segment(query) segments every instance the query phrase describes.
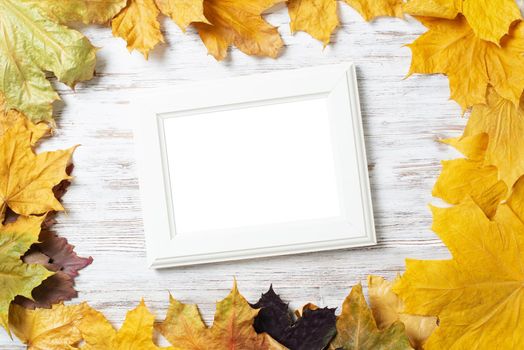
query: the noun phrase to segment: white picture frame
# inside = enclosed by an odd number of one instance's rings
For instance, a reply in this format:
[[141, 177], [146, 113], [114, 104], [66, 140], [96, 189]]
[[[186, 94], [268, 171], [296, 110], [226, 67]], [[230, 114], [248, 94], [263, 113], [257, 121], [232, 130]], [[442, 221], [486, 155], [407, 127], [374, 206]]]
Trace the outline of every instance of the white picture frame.
[[[160, 268], [374, 245], [376, 241], [365, 148], [355, 69], [354, 64], [341, 64], [224, 79], [176, 87], [137, 96], [132, 103], [132, 110], [135, 115], [135, 139], [148, 263], [151, 268]], [[252, 189], [245, 174], [257, 178]], [[259, 130], [263, 130], [269, 136], [261, 143]], [[283, 144], [273, 150], [270, 138]], [[219, 165], [208, 165], [219, 157]], [[263, 162], [263, 168], [257, 168], [258, 161]], [[275, 183], [266, 186], [269, 177]], [[278, 157], [277, 165], [271, 162]], [[280, 192], [271, 193], [276, 187]]]

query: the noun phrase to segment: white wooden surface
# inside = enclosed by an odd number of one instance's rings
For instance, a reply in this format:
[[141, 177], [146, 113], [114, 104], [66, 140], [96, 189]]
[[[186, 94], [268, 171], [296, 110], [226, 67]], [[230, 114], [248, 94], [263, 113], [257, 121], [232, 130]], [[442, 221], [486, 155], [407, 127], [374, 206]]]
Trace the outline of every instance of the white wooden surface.
[[[404, 257], [446, 258], [447, 251], [430, 229], [431, 219], [427, 205], [431, 200], [431, 188], [440, 170], [440, 160], [455, 157], [456, 153], [438, 142], [439, 138], [459, 135], [465, 122], [456, 103], [448, 100], [449, 92], [447, 78], [440, 76], [416, 76], [403, 80], [410, 64], [410, 50], [402, 46], [411, 42], [426, 29], [413, 20], [380, 19], [370, 24], [365, 22], [348, 6], [340, 4], [340, 17], [343, 24], [333, 38], [333, 44], [323, 50], [322, 45], [304, 33], [290, 34], [285, 8], [276, 8], [266, 18], [279, 27], [287, 46], [278, 60], [250, 58], [233, 48], [228, 61], [218, 63], [210, 56], [194, 32], [183, 35], [173, 23], [165, 18], [162, 22], [167, 44], [157, 48], [146, 62], [137, 52], [129, 55], [122, 40], [113, 38], [109, 28], [95, 27], [81, 28], [95, 45], [102, 48], [98, 56], [97, 77], [72, 91], [60, 84], [55, 83], [65, 103], [56, 106], [58, 126], [55, 137], [45, 142], [44, 148], [64, 148], [77, 143], [82, 145], [75, 154], [75, 179], [64, 199], [67, 214], [60, 215], [55, 230], [76, 245], [79, 254], [94, 257], [94, 263], [83, 271], [77, 281], [80, 297], [74, 302], [87, 301], [119, 326], [128, 310], [134, 307], [142, 296], [160, 319], [168, 306], [168, 292], [185, 302], [198, 303], [207, 322], [212, 320], [215, 302], [226, 296], [236, 276], [241, 292], [252, 302], [273, 283], [275, 290], [295, 308], [307, 302], [334, 307], [339, 306], [352, 285], [365, 280], [368, 273], [392, 277], [404, 269]], [[183, 82], [342, 62], [354, 61], [357, 67], [377, 232], [379, 244], [373, 248], [345, 250], [154, 271], [146, 268], [143, 231], [133, 147], [132, 125], [127, 110], [130, 95], [138, 89], [177, 85]], [[0, 349], [21, 349], [25, 348], [0, 331]]]

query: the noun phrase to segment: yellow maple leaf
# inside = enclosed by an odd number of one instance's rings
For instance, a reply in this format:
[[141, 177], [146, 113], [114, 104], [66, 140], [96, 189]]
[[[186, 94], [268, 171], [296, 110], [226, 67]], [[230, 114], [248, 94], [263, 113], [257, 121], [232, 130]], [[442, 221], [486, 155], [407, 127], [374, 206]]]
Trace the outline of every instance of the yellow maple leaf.
[[86, 309], [81, 320], [76, 327], [81, 334], [84, 343], [81, 349], [84, 350], [93, 350], [112, 349], [112, 343], [117, 333], [111, 324], [102, 313], [92, 308]]
[[493, 43], [481, 40], [474, 33], [463, 16], [459, 15], [455, 20], [428, 18], [419, 18], [429, 30], [408, 46], [412, 51], [412, 60], [409, 75], [416, 73], [428, 74], [442, 73], [447, 75], [450, 82], [451, 98], [455, 100], [465, 109], [476, 104], [485, 104], [488, 86], [492, 86], [498, 94], [518, 105], [524, 86], [524, 56], [524, 23], [521, 22], [513, 28], [508, 36], [504, 37], [499, 46]]
[[397, 281], [391, 282], [379, 276], [368, 276], [368, 290], [371, 310], [376, 321], [379, 329], [384, 329], [389, 327], [396, 322], [399, 321], [403, 323], [408, 337], [413, 348], [419, 350], [423, 349], [423, 344], [431, 334], [437, 325], [437, 318], [433, 316], [427, 317], [403, 313], [404, 305], [400, 298], [392, 291], [392, 286]]
[[276, 57], [283, 46], [283, 42], [276, 28], [267, 23], [262, 17], [261, 13], [276, 4], [285, 0], [200, 0], [196, 1], [188, 0], [129, 0], [128, 5], [112, 20], [113, 34], [126, 40], [129, 51], [134, 49], [138, 50], [147, 58], [150, 50], [159, 43], [164, 41], [157, 18], [160, 12], [172, 18], [184, 32], [189, 24], [194, 24], [208, 52], [218, 60], [226, 58], [229, 46], [234, 45], [248, 55]]
[[61, 23], [82, 22], [86, 24], [91, 23], [97, 23], [102, 24], [106, 23], [116, 15], [120, 10], [126, 6], [127, 0], [62, 0], [58, 1], [50, 0], [21, 0], [40, 10], [43, 14], [57, 22]]
[[203, 0], [129, 0], [127, 5], [118, 15], [113, 18], [112, 25], [113, 35], [124, 39], [127, 43], [128, 51], [137, 50], [143, 54], [147, 60], [150, 51], [158, 44], [164, 42], [164, 38], [161, 32], [158, 17], [160, 13], [172, 18], [177, 25], [184, 31], [192, 23], [198, 22], [205, 23], [209, 23], [204, 14]]
[[31, 132], [31, 145], [35, 145], [41, 138], [49, 134], [50, 128], [46, 123], [42, 122], [36, 124], [32, 122], [28, 119], [21, 113], [15, 110], [6, 108], [4, 96], [0, 92], [0, 138], [5, 134], [7, 130], [21, 120], [24, 124], [25, 128]]
[[171, 297], [169, 309], [166, 318], [157, 328], [171, 344], [177, 348], [188, 350], [264, 350], [281, 350], [286, 349], [265, 333], [257, 334], [253, 327], [254, 319], [257, 315], [259, 310], [253, 309], [239, 292], [235, 281], [233, 289], [227, 297], [218, 303], [212, 327], [208, 328], [203, 321], [196, 305], [185, 305]]
[[444, 140], [442, 141], [453, 146], [469, 158], [462, 158], [446, 161], [442, 161], [443, 169], [433, 188], [433, 196], [438, 197], [452, 204], [458, 204], [467, 198], [471, 198], [486, 214], [490, 219], [495, 214], [498, 206], [502, 200], [506, 197], [508, 188], [504, 182], [499, 179], [499, 171], [495, 166], [486, 164], [485, 157], [486, 151], [488, 147], [489, 139], [488, 134], [482, 133], [476, 135]]
[[38, 241], [40, 230], [44, 217], [32, 217], [19, 217], [15, 222], [0, 226], [0, 323], [4, 328], [8, 330], [8, 322], [9, 306], [16, 296], [20, 295], [31, 299], [32, 290], [53, 274], [42, 266], [37, 264], [26, 264], [20, 258], [30, 247], [30, 246]]
[[0, 139], [0, 154], [4, 155], [0, 159], [0, 223], [4, 219], [6, 208], [11, 208], [15, 213], [23, 215], [41, 214], [51, 211], [59, 211], [64, 209], [53, 193], [52, 189], [63, 180], [72, 179], [66, 172], [66, 168], [76, 147], [65, 150], [35, 154], [31, 147], [33, 132], [27, 128], [24, 119], [18, 119], [5, 133]]
[[156, 0], [156, 4], [162, 13], [172, 18], [177, 25], [184, 31], [192, 23], [196, 22], [209, 23], [204, 14], [203, 0]]
[[524, 243], [524, 177], [517, 181], [510, 197], [505, 203], [501, 204], [491, 221], [472, 200], [467, 200], [451, 208], [432, 208], [434, 221], [433, 229], [447, 246], [452, 256], [452, 260], [406, 260], [406, 272], [392, 290], [405, 302], [405, 312], [412, 314], [437, 316], [440, 324], [425, 344], [425, 349], [516, 349], [524, 347], [524, 288], [524, 265], [522, 259]]
[[127, 313], [125, 320], [120, 329], [116, 331], [103, 314], [93, 309], [85, 310], [81, 321], [76, 325], [82, 337], [84, 344], [81, 348], [83, 350], [126, 350], [130, 349], [151, 350], [158, 350], [162, 349], [171, 350], [176, 350], [172, 348], [161, 348], [154, 344], [153, 339], [153, 329], [155, 317], [148, 309], [142, 299], [138, 306]]
[[337, 334], [335, 338], [331, 343], [329, 349], [337, 350], [341, 349], [346, 350], [372, 350], [381, 349], [404, 350], [412, 349], [407, 338], [404, 325], [400, 322], [394, 322], [387, 328], [379, 330], [364, 297], [360, 283], [352, 288], [350, 293], [343, 302], [341, 315], [336, 320]]
[[403, 12], [402, 8], [403, 2], [402, 0], [343, 0], [348, 4], [360, 13], [363, 18], [367, 21], [369, 21], [375, 18], [384, 16], [402, 18], [403, 16]]
[[501, 38], [508, 33], [512, 23], [521, 19], [521, 14], [519, 8], [514, 0], [410, 0], [404, 6], [404, 11], [412, 15], [433, 17], [450, 19], [454, 19], [459, 13], [463, 14], [473, 29], [474, 33], [478, 38], [498, 44]]
[[137, 50], [143, 54], [148, 59], [149, 51], [159, 43], [165, 41], [160, 30], [160, 24], [157, 18], [160, 13], [154, 1], [155, 0], [129, 0], [127, 5], [112, 21], [112, 31], [114, 36], [122, 37], [127, 43], [128, 51]]
[[151, 350], [182, 350], [171, 348], [160, 348], [153, 343], [153, 335], [154, 315], [150, 313], [142, 300], [136, 308], [128, 312], [125, 320], [118, 333], [102, 314], [85, 303], [77, 305], [66, 306], [62, 304], [56, 304], [50, 309], [41, 309], [29, 310], [13, 304], [9, 316], [9, 324], [15, 335], [23, 342], [28, 345], [28, 350], [61, 350], [68, 349], [97, 350], [126, 350], [130, 349]]
[[288, 8], [290, 19], [290, 28], [292, 32], [303, 31], [309, 34], [326, 45], [330, 42], [331, 34], [335, 30], [339, 23], [337, 8], [337, 2], [334, 0], [290, 0], [288, 3]]
[[202, 319], [197, 306], [184, 304], [170, 296], [170, 303], [166, 318], [162, 323], [157, 325], [157, 330], [164, 335], [167, 340], [172, 344], [185, 349], [205, 349], [207, 342], [206, 334], [208, 330]]
[[126, 318], [122, 326], [113, 339], [111, 349], [118, 350], [134, 349], [149, 350], [153, 350], [162, 349], [153, 343], [153, 330], [155, 317], [147, 308], [143, 300], [139, 303], [139, 306], [127, 313]]
[[[337, 10], [337, 1], [333, 0], [288, 0], [288, 10], [290, 17], [290, 28], [292, 32], [303, 31], [309, 34], [326, 45], [329, 43], [332, 34], [339, 24], [339, 20]], [[343, 0], [349, 5], [359, 12], [367, 22], [377, 17], [386, 16], [403, 17], [402, 10], [402, 0]]]
[[403, 4], [403, 8], [404, 12], [414, 16], [434, 17], [439, 18], [454, 19], [460, 12], [462, 5], [463, 0], [409, 0]]
[[82, 336], [78, 327], [85, 314], [91, 308], [85, 303], [77, 305], [67, 306], [60, 304], [53, 305], [51, 309], [40, 309], [30, 310], [18, 305], [12, 304], [9, 317], [9, 324], [14, 333], [23, 343], [27, 345], [28, 350], [53, 350], [78, 349], [75, 346], [82, 340]]
[[489, 89], [487, 99], [487, 104], [474, 106], [463, 135], [466, 137], [481, 133], [485, 133], [489, 135], [489, 143], [487, 147], [485, 157], [486, 163], [498, 167], [500, 179], [504, 181], [509, 188], [513, 185], [520, 175], [524, 174], [524, 137], [524, 100], [521, 99], [518, 107], [511, 102], [499, 96], [493, 89]]
[[262, 18], [261, 13], [278, 3], [283, 2], [283, 0], [204, 0], [204, 14], [210, 24], [202, 23], [195, 23], [194, 25], [197, 29], [199, 34], [209, 53], [214, 56], [217, 60], [223, 60], [227, 55], [227, 50], [230, 45], [234, 45], [243, 52], [249, 55], [277, 57], [280, 51], [283, 46], [283, 42], [278, 32], [277, 28], [268, 23]]

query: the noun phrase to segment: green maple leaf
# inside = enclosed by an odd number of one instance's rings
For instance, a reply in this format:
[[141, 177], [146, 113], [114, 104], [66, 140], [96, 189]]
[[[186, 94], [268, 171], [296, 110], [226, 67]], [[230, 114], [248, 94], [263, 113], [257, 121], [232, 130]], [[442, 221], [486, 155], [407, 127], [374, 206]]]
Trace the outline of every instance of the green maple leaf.
[[[96, 60], [96, 50], [82, 34], [52, 21], [29, 2], [18, 0], [0, 0], [0, 92], [4, 95], [6, 102], [6, 109], [15, 109], [23, 113], [33, 121], [52, 120], [52, 102], [60, 98], [57, 94], [46, 77], [45, 72], [52, 72], [62, 82], [72, 87], [79, 81], [88, 80], [93, 77]], [[52, 0], [42, 0], [41, 8], [46, 3], [53, 4]]]
[[359, 284], [354, 286], [342, 305], [342, 311], [337, 320], [337, 335], [330, 345], [329, 349], [344, 350], [407, 350], [412, 349], [406, 334], [404, 325], [400, 322], [395, 322], [388, 327], [384, 329], [379, 330], [371, 311], [367, 304], [362, 291], [362, 286]]
[[128, 0], [62, 0], [58, 1], [54, 0], [18, 0], [38, 8], [43, 15], [48, 17], [56, 22], [61, 23], [81, 22], [85, 24], [93, 23], [102, 24], [107, 23], [126, 6]]
[[44, 217], [19, 217], [17, 221], [0, 227], [0, 287], [0, 324], [8, 331], [8, 321], [9, 307], [12, 300], [18, 295], [30, 298], [32, 290], [53, 274], [41, 265], [35, 264], [27, 264], [22, 261], [20, 257], [29, 249], [32, 244], [37, 242], [39, 236], [41, 224]]

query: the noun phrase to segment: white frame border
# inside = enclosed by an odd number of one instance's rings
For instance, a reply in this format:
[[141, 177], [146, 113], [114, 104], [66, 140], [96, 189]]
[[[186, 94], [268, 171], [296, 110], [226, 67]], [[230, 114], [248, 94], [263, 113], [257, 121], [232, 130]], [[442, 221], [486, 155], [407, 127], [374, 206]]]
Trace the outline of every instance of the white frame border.
[[[354, 64], [341, 64], [254, 75], [186, 85], [138, 95], [132, 101], [132, 112], [135, 116], [135, 140], [148, 263], [153, 268], [161, 268], [291, 254], [375, 245], [376, 239], [359, 98]], [[252, 247], [230, 245], [211, 249], [205, 247], [193, 250], [197, 245], [202, 245], [202, 239], [193, 239], [193, 244], [185, 237], [175, 237], [171, 206], [171, 193], [166, 165], [163, 131], [163, 114], [193, 114], [200, 109], [229, 109], [233, 106], [248, 106], [272, 103], [284, 100], [302, 99], [316, 95], [333, 97], [338, 104], [335, 109], [330, 110], [330, 114], [338, 114], [339, 122], [344, 123], [353, 133], [352, 141], [341, 134], [338, 138], [346, 140], [339, 150], [343, 153], [352, 148], [358, 164], [359, 189], [362, 208], [362, 225], [356, 229], [364, 231], [357, 237], [342, 237], [344, 229], [355, 229], [350, 222], [318, 220], [304, 223], [296, 227], [284, 224], [275, 225], [275, 229], [284, 228], [311, 238], [319, 234], [320, 225], [337, 231], [337, 239], [313, 239], [285, 244], [276, 242], [265, 244], [259, 242]], [[193, 251], [185, 254], [173, 253], [177, 244]], [[221, 233], [227, 236], [230, 229]], [[206, 96], [205, 101], [201, 101], [200, 96]], [[251, 228], [241, 228], [245, 232]]]

